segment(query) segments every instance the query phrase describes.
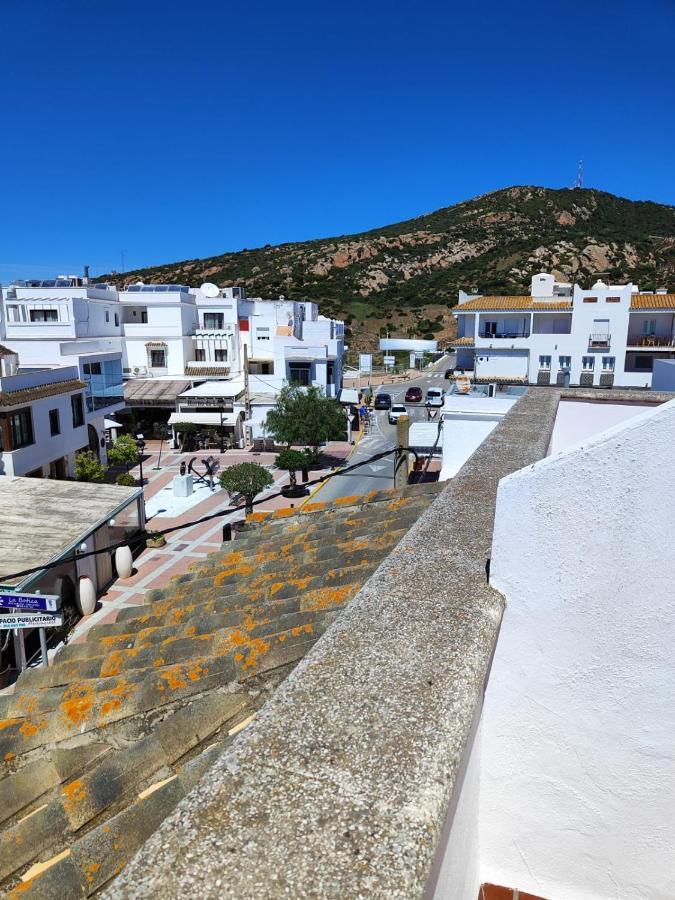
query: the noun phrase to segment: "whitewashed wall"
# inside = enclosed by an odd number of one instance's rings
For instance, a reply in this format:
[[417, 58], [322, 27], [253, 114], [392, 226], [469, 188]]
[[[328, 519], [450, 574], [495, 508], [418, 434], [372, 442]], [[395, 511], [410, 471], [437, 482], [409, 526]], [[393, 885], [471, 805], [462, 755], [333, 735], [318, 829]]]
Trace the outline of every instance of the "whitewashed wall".
[[507, 606], [486, 695], [483, 716], [480, 819], [481, 879], [561, 900], [626, 897], [670, 900], [675, 894], [675, 703], [675, 606], [672, 593], [675, 568], [675, 401], [640, 414], [615, 428], [501, 480], [498, 495], [492, 557], [492, 584], [506, 595]]

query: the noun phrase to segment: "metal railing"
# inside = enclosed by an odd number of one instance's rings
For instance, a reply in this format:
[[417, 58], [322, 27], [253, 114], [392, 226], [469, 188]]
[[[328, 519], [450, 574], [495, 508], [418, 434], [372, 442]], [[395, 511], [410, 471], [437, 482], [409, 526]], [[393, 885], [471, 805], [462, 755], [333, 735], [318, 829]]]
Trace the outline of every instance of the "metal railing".
[[591, 333], [589, 336], [588, 346], [591, 347], [608, 349], [610, 347], [611, 339], [611, 335], [607, 333]]
[[675, 336], [643, 335], [629, 335], [627, 341], [627, 346], [648, 347], [675, 347]]
[[494, 333], [490, 333], [484, 330], [479, 332], [479, 338], [511, 339], [516, 338], [526, 338], [530, 336], [530, 330], [499, 331]]

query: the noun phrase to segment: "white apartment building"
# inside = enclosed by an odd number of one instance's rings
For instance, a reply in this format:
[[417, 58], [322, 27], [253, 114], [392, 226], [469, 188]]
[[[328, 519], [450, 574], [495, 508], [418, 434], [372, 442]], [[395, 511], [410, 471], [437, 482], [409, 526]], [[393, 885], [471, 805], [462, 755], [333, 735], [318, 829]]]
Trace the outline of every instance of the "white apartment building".
[[88, 435], [86, 444], [105, 461], [105, 417], [124, 408], [122, 373], [122, 359], [124, 348], [122, 313], [116, 288], [105, 284], [89, 284], [87, 277], [65, 276], [57, 279], [18, 281], [0, 291], [2, 310], [0, 322], [0, 338], [7, 347], [19, 354], [22, 372], [53, 367], [76, 366], [76, 376], [85, 383], [85, 419]]
[[78, 451], [88, 449], [88, 429], [85, 417], [85, 383], [80, 381], [77, 366], [20, 371], [18, 355], [8, 348], [0, 345], [0, 475], [41, 477], [60, 479], [74, 475], [75, 456]]
[[532, 278], [530, 296], [470, 296], [460, 290], [458, 305], [453, 311], [457, 321], [457, 367], [474, 372], [474, 381], [481, 382], [650, 388], [654, 360], [675, 358], [675, 294], [639, 292], [636, 285], [608, 285], [599, 280], [588, 291], [577, 285], [556, 282], [551, 274], [539, 273]]

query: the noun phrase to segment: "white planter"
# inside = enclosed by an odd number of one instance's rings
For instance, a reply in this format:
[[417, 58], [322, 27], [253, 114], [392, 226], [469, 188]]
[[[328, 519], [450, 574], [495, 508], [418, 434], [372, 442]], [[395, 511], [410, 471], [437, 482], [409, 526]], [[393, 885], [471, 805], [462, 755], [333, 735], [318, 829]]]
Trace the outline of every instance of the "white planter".
[[118, 576], [121, 579], [125, 579], [131, 576], [133, 569], [133, 561], [131, 549], [128, 545], [124, 545], [115, 549], [115, 564]]
[[78, 607], [80, 612], [84, 617], [92, 614], [96, 606], [96, 591], [93, 581], [87, 576], [79, 578], [78, 603]]

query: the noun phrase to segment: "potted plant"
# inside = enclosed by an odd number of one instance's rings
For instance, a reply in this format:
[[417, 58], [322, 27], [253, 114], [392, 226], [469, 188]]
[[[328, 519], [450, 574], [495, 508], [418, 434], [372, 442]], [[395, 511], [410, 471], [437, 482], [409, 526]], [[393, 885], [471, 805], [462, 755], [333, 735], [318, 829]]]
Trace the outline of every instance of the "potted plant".
[[163, 547], [166, 545], [166, 537], [162, 534], [149, 531], [151, 532], [147, 532], [146, 543], [146, 547], [150, 549], [155, 549]]
[[278, 454], [275, 460], [275, 464], [278, 468], [289, 472], [289, 485], [282, 487], [282, 494], [287, 497], [300, 497], [306, 495], [307, 491], [304, 485], [297, 485], [297, 471], [306, 469], [308, 465], [308, 457], [306, 453], [290, 448], [286, 448]]
[[245, 500], [246, 515], [250, 515], [253, 511], [253, 501], [256, 495], [274, 483], [269, 471], [260, 464], [245, 462], [228, 467], [219, 474], [219, 482], [221, 487], [232, 495], [242, 495]]

